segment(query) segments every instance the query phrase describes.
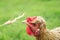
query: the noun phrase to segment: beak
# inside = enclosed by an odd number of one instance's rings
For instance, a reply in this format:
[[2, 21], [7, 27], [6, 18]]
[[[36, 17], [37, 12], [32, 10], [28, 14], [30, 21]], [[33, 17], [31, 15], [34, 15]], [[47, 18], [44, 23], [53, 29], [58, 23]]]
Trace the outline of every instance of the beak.
[[26, 23], [26, 20], [23, 20], [22, 23]]
[[28, 24], [26, 20], [23, 20], [22, 23], [27, 24]]

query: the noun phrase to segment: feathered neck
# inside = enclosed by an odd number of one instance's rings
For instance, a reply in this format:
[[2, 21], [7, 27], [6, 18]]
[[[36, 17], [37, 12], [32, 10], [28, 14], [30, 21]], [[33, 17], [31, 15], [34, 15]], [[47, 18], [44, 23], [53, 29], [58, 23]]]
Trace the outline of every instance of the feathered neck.
[[41, 30], [39, 35], [37, 37], [36, 35], [36, 40], [45, 40], [45, 36], [48, 31], [49, 30], [44, 29], [46, 30]]
[[39, 34], [41, 35], [37, 36], [36, 35], [36, 40], [57, 40], [57, 37], [55, 33], [47, 29], [43, 32]]

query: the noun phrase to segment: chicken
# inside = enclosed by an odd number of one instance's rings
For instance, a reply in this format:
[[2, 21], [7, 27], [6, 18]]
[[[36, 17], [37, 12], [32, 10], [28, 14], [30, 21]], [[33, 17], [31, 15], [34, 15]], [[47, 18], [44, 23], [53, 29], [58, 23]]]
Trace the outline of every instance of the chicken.
[[45, 19], [40, 16], [32, 16], [34, 17], [29, 17], [25, 20], [23, 21], [27, 26], [26, 30], [29, 36], [30, 35], [31, 36], [32, 34], [35, 38], [36, 36], [36, 40], [60, 40], [60, 27], [50, 30], [46, 27], [46, 21], [44, 20]]

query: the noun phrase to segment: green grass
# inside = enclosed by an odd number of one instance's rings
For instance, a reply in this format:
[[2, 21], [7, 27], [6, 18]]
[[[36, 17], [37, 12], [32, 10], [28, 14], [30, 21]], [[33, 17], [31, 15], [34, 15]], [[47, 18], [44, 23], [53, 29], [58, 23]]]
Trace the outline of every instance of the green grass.
[[21, 19], [20, 19], [16, 22], [13, 24], [2, 26], [0, 28], [0, 40], [34, 40], [36, 39], [32, 36], [28, 36], [26, 33], [26, 29], [25, 31], [26, 28], [26, 25], [22, 23], [23, 20], [30, 16], [40, 16], [44, 17], [45, 21], [46, 19], [47, 24], [47, 28], [51, 29], [56, 27], [60, 26], [60, 0], [0, 0], [0, 25], [6, 21], [10, 19], [12, 19], [19, 15], [20, 13], [18, 12], [25, 12], [25, 16]]

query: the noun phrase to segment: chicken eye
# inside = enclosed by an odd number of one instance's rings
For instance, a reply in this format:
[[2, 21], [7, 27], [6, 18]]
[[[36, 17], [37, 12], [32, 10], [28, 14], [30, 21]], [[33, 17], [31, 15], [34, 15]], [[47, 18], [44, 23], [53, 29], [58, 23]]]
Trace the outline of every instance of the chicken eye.
[[36, 26], [36, 24], [34, 23], [30, 23], [34, 26]]

